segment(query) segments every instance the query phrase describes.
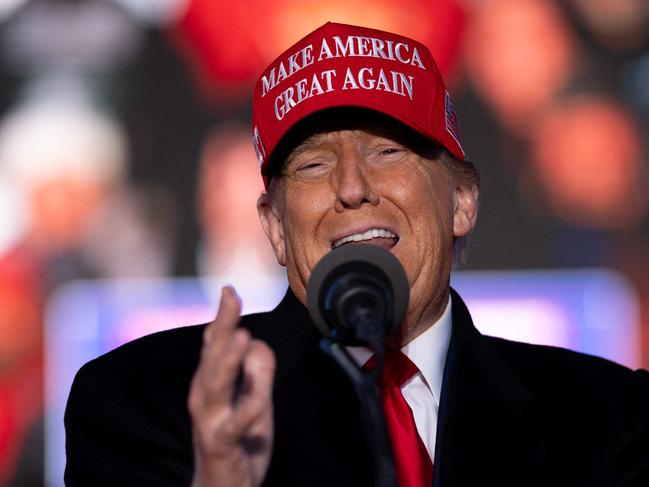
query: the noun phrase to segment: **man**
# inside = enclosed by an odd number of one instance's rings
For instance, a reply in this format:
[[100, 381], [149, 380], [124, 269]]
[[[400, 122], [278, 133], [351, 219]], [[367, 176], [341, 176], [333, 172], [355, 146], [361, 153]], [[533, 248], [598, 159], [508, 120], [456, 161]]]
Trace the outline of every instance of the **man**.
[[[384, 396], [386, 412], [400, 410], [389, 426], [400, 485], [470, 486], [475, 485], [649, 485], [649, 374], [565, 350], [515, 343], [479, 335], [460, 297], [448, 288], [453, 257], [476, 223], [479, 179], [471, 164], [465, 161], [449, 96], [429, 51], [416, 41], [387, 32], [327, 23], [291, 47], [264, 71], [254, 93], [253, 137], [267, 190], [258, 200], [259, 217], [279, 262], [286, 267], [290, 290], [275, 311], [239, 318], [240, 305], [233, 289], [223, 289], [218, 315], [212, 324], [165, 332], [132, 342], [84, 366], [75, 378], [66, 414], [68, 464], [66, 474], [67, 485], [320, 486], [373, 485], [371, 460], [362, 430], [358, 402], [350, 383], [318, 346], [320, 338], [306, 312], [306, 287], [312, 268], [332, 248], [361, 241], [387, 248], [401, 261], [409, 280], [410, 301], [404, 322], [385, 342], [391, 354], [412, 371]], [[360, 365], [370, 357], [366, 350], [352, 350]], [[397, 440], [398, 429], [411, 428]]]

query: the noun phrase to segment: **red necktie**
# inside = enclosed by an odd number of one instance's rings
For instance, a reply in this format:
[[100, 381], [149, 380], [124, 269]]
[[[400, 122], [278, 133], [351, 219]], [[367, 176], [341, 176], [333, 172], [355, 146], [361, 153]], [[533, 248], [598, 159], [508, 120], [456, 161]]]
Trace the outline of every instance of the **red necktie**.
[[[378, 381], [379, 395], [382, 401], [388, 431], [393, 447], [395, 465], [398, 481], [400, 487], [432, 487], [433, 465], [427, 450], [417, 431], [412, 412], [401, 392], [401, 387], [419, 371], [416, 365], [405, 355], [399, 351], [386, 351], [385, 362]], [[374, 356], [365, 366], [371, 369], [374, 365]]]

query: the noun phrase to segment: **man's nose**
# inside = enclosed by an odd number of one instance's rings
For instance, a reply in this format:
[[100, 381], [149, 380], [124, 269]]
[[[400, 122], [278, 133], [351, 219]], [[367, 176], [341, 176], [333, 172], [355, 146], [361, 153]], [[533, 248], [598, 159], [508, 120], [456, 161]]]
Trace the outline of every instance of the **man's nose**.
[[336, 190], [336, 196], [335, 209], [338, 211], [360, 208], [365, 202], [374, 205], [378, 204], [378, 196], [373, 190], [373, 182], [368, 176], [368, 169], [363, 157], [360, 153], [353, 151], [344, 151], [340, 156], [336, 168], [335, 180]]

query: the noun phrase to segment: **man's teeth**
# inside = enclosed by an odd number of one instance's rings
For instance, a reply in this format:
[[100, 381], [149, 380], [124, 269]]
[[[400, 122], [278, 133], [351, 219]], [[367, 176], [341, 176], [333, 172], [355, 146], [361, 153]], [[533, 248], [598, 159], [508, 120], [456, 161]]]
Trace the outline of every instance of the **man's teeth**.
[[358, 242], [380, 237], [387, 238], [397, 238], [396, 234], [386, 229], [380, 228], [372, 228], [362, 233], [358, 233], [349, 235], [337, 240], [333, 244], [333, 248], [337, 247], [351, 241]]

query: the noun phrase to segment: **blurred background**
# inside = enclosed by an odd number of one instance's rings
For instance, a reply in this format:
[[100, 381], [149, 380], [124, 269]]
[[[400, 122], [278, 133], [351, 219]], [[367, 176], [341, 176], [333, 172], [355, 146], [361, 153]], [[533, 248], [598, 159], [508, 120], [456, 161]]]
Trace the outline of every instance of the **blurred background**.
[[262, 188], [250, 135], [252, 85], [263, 67], [300, 37], [329, 20], [400, 32], [428, 44], [437, 60], [456, 104], [465, 151], [482, 171], [483, 181], [479, 222], [454, 285], [467, 296], [479, 327], [485, 332], [594, 353], [636, 367], [649, 367], [649, 5], [646, 0], [238, 0], [0, 0], [0, 486], [61, 485], [64, 461], [63, 412], [72, 377], [82, 363], [126, 341], [156, 330], [210, 320], [223, 282], [236, 284], [247, 312], [274, 307], [287, 285], [258, 225], [254, 201]]

